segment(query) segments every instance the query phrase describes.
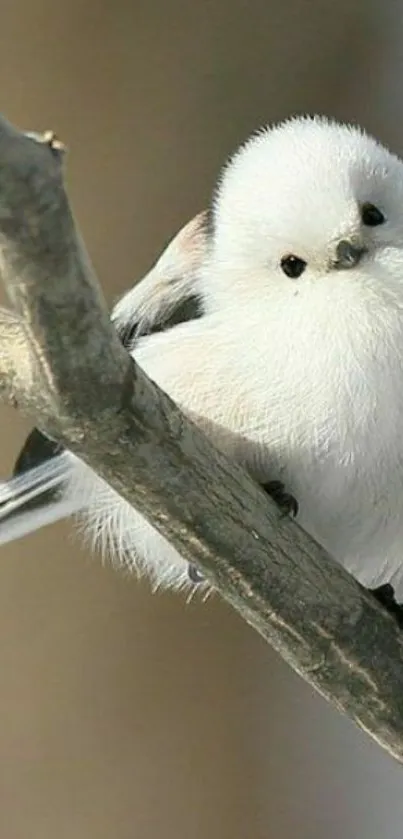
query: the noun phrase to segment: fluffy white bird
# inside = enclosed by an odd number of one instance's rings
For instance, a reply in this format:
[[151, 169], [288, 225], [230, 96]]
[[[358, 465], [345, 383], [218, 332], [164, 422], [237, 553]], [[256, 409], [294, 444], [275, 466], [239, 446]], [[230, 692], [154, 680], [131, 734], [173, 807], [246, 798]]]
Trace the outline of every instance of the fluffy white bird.
[[[403, 600], [403, 162], [362, 131], [317, 117], [293, 119], [255, 134], [237, 151], [221, 173], [208, 218], [201, 216], [180, 234], [147, 278], [122, 299], [112, 315], [118, 330], [138, 363], [227, 454], [241, 463], [260, 484], [279, 480], [298, 502], [298, 522], [368, 588], [390, 583]], [[150, 575], [155, 584], [180, 588], [195, 584], [197, 579], [177, 552], [147, 522], [75, 456], [64, 451], [0, 486], [0, 543], [58, 516], [78, 512], [88, 534], [114, 558]], [[19, 467], [30, 466], [29, 445]], [[390, 589], [383, 587], [380, 594], [389, 598]], [[54, 486], [60, 487], [55, 503]]]

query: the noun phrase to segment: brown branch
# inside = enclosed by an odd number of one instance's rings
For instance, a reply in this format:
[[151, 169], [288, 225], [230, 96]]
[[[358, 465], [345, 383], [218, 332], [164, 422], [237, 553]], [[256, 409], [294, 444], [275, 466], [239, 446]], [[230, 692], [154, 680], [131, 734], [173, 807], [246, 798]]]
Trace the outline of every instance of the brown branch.
[[63, 184], [59, 152], [50, 144], [36, 142], [0, 119], [0, 270], [17, 316], [3, 315], [0, 321], [0, 394], [15, 403], [46, 431], [77, 453], [173, 543], [183, 557], [197, 564], [225, 598], [313, 686], [360, 725], [387, 750], [403, 761], [403, 639], [394, 623], [348, 573], [335, 562], [294, 522], [281, 518], [276, 508], [242, 470], [228, 461], [131, 360], [118, 341], [88, 259], [76, 231]]

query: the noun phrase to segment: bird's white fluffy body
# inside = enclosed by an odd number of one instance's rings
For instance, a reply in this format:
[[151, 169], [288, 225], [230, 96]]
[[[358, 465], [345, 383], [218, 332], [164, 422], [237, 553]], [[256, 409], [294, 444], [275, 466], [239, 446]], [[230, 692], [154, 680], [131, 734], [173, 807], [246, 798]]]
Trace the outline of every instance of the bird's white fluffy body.
[[[280, 478], [299, 504], [298, 522], [367, 587], [391, 581], [400, 599], [403, 592], [403, 163], [360, 130], [319, 119], [303, 118], [261, 131], [240, 149], [225, 168], [215, 194], [213, 230], [192, 264], [191, 287], [203, 297], [204, 317], [138, 340], [131, 352], [143, 369], [232, 457], [244, 465], [260, 483]], [[160, 535], [87, 467], [70, 454], [71, 469], [63, 491], [67, 507], [79, 510], [86, 530], [112, 557], [148, 573], [156, 584], [178, 587], [190, 586], [186, 563]], [[336, 259], [339, 242], [352, 243], [362, 254], [355, 264], [343, 267]], [[301, 276], [291, 279], [281, 268], [283, 257], [293, 254], [307, 263]], [[133, 319], [142, 293], [139, 285], [135, 307], [130, 294], [119, 303], [119, 323]], [[371, 226], [363, 222], [363, 207], [368, 204], [381, 210], [384, 222]]]

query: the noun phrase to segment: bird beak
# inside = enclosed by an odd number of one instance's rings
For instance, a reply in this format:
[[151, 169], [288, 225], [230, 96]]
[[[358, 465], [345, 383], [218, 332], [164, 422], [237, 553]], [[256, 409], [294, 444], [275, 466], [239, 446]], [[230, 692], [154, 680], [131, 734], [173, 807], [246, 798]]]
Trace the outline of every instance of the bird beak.
[[349, 269], [358, 265], [362, 257], [366, 253], [366, 249], [363, 246], [348, 240], [340, 240], [336, 248], [336, 258], [332, 266], [338, 269]]

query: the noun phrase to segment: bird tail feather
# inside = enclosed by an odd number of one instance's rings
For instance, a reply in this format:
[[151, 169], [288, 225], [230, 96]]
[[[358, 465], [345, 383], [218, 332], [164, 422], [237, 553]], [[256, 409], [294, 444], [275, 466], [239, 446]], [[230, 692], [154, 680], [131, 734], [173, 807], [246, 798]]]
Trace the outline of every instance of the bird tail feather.
[[66, 498], [62, 491], [65, 482], [69, 475], [71, 467], [71, 456], [66, 451], [22, 473], [16, 475], [5, 481], [0, 483], [0, 545], [16, 540], [47, 525], [69, 516], [76, 512], [74, 502], [70, 497]]

